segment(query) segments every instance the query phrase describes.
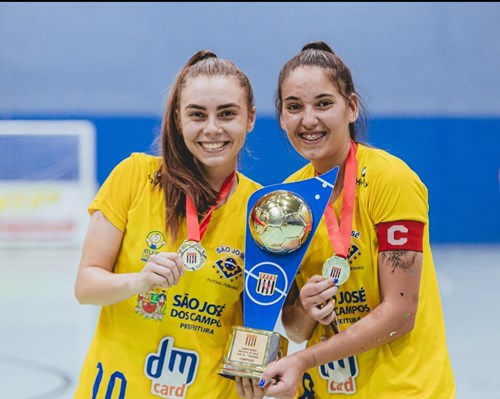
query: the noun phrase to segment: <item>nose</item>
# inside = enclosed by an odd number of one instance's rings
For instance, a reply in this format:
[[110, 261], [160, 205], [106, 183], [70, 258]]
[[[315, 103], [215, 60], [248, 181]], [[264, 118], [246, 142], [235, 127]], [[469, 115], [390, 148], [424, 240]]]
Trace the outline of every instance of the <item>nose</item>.
[[302, 121], [302, 125], [307, 129], [311, 129], [317, 126], [318, 122], [318, 120], [315, 112], [313, 108], [311, 107], [305, 107], [303, 113]]
[[221, 133], [221, 129], [219, 125], [218, 124], [217, 118], [212, 116], [208, 116], [207, 123], [203, 130], [204, 130], [204, 133], [211, 134], [217, 133]]

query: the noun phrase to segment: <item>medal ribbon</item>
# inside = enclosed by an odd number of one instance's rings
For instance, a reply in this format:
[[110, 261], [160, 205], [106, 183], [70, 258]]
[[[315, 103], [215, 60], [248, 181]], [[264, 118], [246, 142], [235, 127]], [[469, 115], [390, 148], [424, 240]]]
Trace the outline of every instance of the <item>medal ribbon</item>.
[[198, 213], [191, 198], [186, 194], [186, 214], [187, 236], [188, 234], [187, 240], [200, 242], [208, 226], [212, 213], [219, 204], [227, 198], [236, 177], [236, 172], [234, 172], [226, 178], [221, 187], [216, 203], [210, 207], [200, 224], [198, 218]]
[[329, 203], [324, 214], [330, 240], [334, 249], [336, 255], [346, 259], [348, 254], [352, 225], [356, 184], [356, 176], [358, 164], [356, 157], [356, 145], [352, 139], [350, 142], [350, 150], [346, 162], [344, 175], [343, 196], [340, 223], [340, 228], [333, 208]]

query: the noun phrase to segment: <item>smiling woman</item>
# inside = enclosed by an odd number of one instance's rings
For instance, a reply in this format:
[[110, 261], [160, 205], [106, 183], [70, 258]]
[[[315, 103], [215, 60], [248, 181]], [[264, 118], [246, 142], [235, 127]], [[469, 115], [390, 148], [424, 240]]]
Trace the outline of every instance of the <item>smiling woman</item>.
[[[243, 271], [245, 216], [239, 211], [251, 194], [261, 186], [237, 171], [238, 156], [255, 121], [253, 93], [247, 76], [230, 61], [221, 59], [209, 51], [198, 51], [185, 65], [171, 88], [158, 141], [162, 154], [158, 157], [136, 152], [116, 166], [104, 183], [89, 207], [91, 217], [75, 285], [76, 298], [81, 302], [102, 306], [95, 335], [83, 367], [75, 398], [106, 397], [135, 398], [176, 395], [185, 399], [206, 397], [208, 391], [213, 398], [239, 398], [235, 382], [217, 375], [217, 371], [232, 325], [242, 323], [242, 309], [240, 298], [243, 288]], [[208, 317], [205, 309], [198, 304], [207, 304], [222, 311]], [[232, 249], [229, 256], [217, 251], [221, 246]]]
[[252, 130], [255, 122], [255, 107], [249, 108], [240, 106], [246, 103], [245, 93], [239, 86], [238, 81], [234, 77], [230, 79], [220, 76], [199, 76], [191, 79], [186, 83], [180, 98], [180, 111], [178, 117], [185, 145], [198, 161], [211, 185], [218, 190], [222, 184], [219, 176], [227, 176], [235, 169], [239, 153], [245, 142], [247, 132]]
[[[354, 398], [380, 397], [389, 398], [455, 398], [455, 383], [447, 349], [444, 320], [434, 264], [430, 246], [427, 189], [415, 172], [404, 162], [395, 156], [362, 142], [363, 109], [349, 69], [338, 55], [323, 41], [304, 45], [303, 50], [285, 64], [280, 73], [276, 98], [276, 109], [281, 125], [297, 152], [310, 162], [289, 177], [288, 181], [305, 180], [337, 166], [340, 170], [332, 196], [286, 300], [282, 313], [283, 327], [291, 339], [297, 342], [307, 341], [307, 347], [267, 367], [261, 381], [267, 395], [278, 398], [327, 398], [347, 393]], [[340, 273], [348, 277], [340, 279]]]

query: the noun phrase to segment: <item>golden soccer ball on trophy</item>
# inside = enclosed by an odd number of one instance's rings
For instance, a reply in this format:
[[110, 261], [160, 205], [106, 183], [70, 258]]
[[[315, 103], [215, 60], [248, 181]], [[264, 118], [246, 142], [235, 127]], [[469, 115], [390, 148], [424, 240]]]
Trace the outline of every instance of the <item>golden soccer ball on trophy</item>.
[[249, 217], [249, 229], [254, 240], [259, 247], [269, 252], [279, 254], [287, 254], [299, 248], [307, 239], [312, 228], [313, 219], [311, 209], [304, 199], [292, 192], [283, 190], [276, 190], [265, 195], [256, 202], [251, 211]]

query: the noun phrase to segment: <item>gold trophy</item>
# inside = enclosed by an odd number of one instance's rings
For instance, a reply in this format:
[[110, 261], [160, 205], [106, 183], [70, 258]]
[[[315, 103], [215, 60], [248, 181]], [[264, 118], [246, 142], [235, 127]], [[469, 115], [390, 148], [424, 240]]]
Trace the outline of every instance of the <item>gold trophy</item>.
[[273, 331], [282, 307], [311, 239], [328, 204], [338, 173], [338, 166], [325, 173], [306, 180], [267, 186], [250, 195], [247, 206], [247, 221], [245, 242], [243, 306], [243, 326], [233, 326], [226, 347], [224, 356], [219, 366], [218, 373], [225, 377], [233, 379], [237, 376], [246, 378], [259, 379], [268, 364], [286, 355], [288, 348], [288, 339]]
[[[280, 263], [284, 263], [284, 258], [301, 247], [308, 240], [313, 224], [312, 211], [304, 199], [291, 191], [283, 190], [275, 190], [260, 197], [249, 212], [247, 228], [247, 239], [245, 251], [245, 279], [244, 326], [232, 326], [230, 339], [226, 346], [226, 351], [218, 372], [229, 378], [236, 376], [259, 379], [266, 366], [281, 357], [286, 356], [288, 347], [288, 339], [273, 331], [283, 301], [293, 280], [294, 271], [291, 280]], [[248, 240], [248, 232], [253, 240]], [[261, 256], [251, 257], [260, 253]]]

